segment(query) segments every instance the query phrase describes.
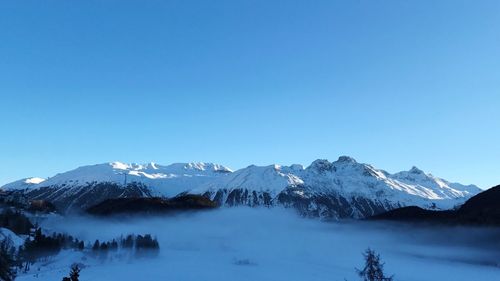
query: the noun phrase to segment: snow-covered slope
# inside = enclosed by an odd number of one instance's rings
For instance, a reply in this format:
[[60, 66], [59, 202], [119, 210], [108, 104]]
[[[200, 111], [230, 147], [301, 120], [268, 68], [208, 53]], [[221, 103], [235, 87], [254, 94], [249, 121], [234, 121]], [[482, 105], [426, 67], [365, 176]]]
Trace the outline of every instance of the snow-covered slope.
[[36, 183], [29, 184], [24, 180], [5, 185], [2, 189], [23, 190], [30, 198], [48, 200], [65, 209], [76, 207], [87, 207], [108, 198], [142, 196], [162, 196], [171, 197], [182, 193], [203, 194], [223, 205], [246, 205], [253, 206], [262, 205], [271, 206], [278, 205], [295, 208], [305, 215], [328, 217], [363, 217], [401, 206], [415, 205], [427, 208], [450, 208], [463, 202], [480, 191], [478, 187], [471, 185], [467, 186], [437, 178], [416, 168], [410, 170], [392, 174], [369, 165], [356, 162], [353, 158], [342, 156], [337, 161], [315, 160], [307, 169], [300, 165], [283, 166], [275, 165], [258, 167], [254, 165], [235, 171], [221, 165], [206, 163], [181, 163], [164, 166], [153, 163], [142, 165], [117, 162], [81, 167]]
[[113, 183], [119, 185], [125, 186], [131, 183], [139, 183], [148, 187], [155, 187], [152, 190], [155, 195], [174, 196], [189, 189], [194, 188], [207, 181], [215, 177], [231, 172], [230, 169], [221, 165], [209, 163], [177, 163], [166, 166], [159, 165], [154, 163], [144, 164], [127, 164], [119, 162], [108, 163], [85, 166], [63, 173], [58, 174], [53, 177], [44, 180], [39, 178], [38, 183], [32, 179], [27, 179], [10, 183], [1, 188], [7, 190], [24, 189], [28, 188], [33, 189], [52, 186], [57, 187], [72, 187], [76, 188], [97, 183]]
[[476, 194], [480, 191], [477, 186], [471, 185], [464, 185], [457, 183], [451, 183], [445, 180], [426, 173], [416, 167], [414, 167], [408, 171], [403, 171], [395, 174], [391, 177], [399, 182], [409, 186], [413, 186], [422, 192], [424, 192], [423, 197], [426, 197], [430, 199], [453, 199], [466, 197], [470, 197], [471, 194]]
[[2, 189], [7, 190], [22, 190], [31, 188], [45, 181], [45, 180], [46, 179], [34, 177], [36, 178], [27, 178], [15, 181], [15, 182], [10, 183], [3, 186]]
[[303, 180], [296, 174], [293, 173], [302, 171], [300, 170], [294, 170], [289, 167], [277, 165], [263, 166], [258, 166], [252, 165], [246, 168], [241, 169], [217, 180], [209, 182], [205, 185], [191, 191], [191, 193], [203, 193], [207, 191], [215, 191], [221, 189], [233, 190], [234, 189], [244, 189], [261, 192], [267, 192], [277, 194], [287, 188], [302, 185], [304, 184]]
[[13, 247], [16, 249], [17, 249], [24, 244], [25, 239], [17, 235], [9, 229], [7, 228], [0, 227], [0, 241], [5, 241], [3, 240], [8, 239], [10, 244], [9, 246]]

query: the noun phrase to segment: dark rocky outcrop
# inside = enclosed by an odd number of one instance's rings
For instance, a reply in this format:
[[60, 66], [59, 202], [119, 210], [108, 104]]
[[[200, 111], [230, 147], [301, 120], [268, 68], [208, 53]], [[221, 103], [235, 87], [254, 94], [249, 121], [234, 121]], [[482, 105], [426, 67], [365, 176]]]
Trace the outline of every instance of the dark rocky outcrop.
[[138, 214], [136, 213], [158, 214], [185, 211], [204, 210], [217, 208], [217, 204], [211, 200], [203, 196], [195, 195], [184, 195], [168, 199], [155, 197], [149, 198], [140, 197], [132, 198], [124, 198], [108, 199], [87, 209], [87, 213], [94, 215], [105, 216], [117, 214]]
[[54, 204], [46, 200], [32, 200], [29, 204], [28, 211], [34, 213], [49, 213], [56, 212], [57, 210]]

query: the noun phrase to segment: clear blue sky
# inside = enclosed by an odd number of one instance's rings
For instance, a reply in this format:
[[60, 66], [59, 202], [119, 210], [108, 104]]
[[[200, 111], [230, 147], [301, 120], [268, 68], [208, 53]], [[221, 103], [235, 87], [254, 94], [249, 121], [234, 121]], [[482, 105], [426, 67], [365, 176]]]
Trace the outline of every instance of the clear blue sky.
[[28, 176], [50, 176], [82, 165], [112, 161], [169, 163], [191, 161], [215, 162], [238, 168], [253, 164], [308, 164], [319, 157], [334, 160], [344, 154], [393, 172], [416, 166], [450, 180], [476, 184], [484, 188], [500, 183], [500, 1], [399, 1], [346, 0], [342, 1], [204, 1], [126, 1], [122, 0], [78, 1], [0, 1], [0, 184]]

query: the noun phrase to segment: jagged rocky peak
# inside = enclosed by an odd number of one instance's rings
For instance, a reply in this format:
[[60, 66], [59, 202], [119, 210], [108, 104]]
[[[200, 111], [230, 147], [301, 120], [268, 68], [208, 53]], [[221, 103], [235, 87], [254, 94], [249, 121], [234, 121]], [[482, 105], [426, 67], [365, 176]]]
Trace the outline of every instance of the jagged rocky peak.
[[185, 164], [185, 169], [193, 169], [201, 171], [211, 171], [225, 173], [229, 173], [233, 171], [227, 167], [223, 166], [223, 165], [211, 163], [197, 162], [193, 162]]
[[355, 165], [359, 164], [354, 158], [347, 156], [340, 156], [337, 161], [333, 162], [329, 162], [328, 160], [324, 159], [319, 159], [314, 161], [308, 168], [308, 169], [316, 171], [320, 173], [325, 172], [335, 172], [338, 167], [342, 167], [348, 165]]
[[308, 166], [308, 170], [313, 170], [319, 173], [327, 172], [328, 171], [330, 172], [335, 171], [335, 168], [333, 164], [327, 160], [325, 159], [319, 159], [314, 161], [313, 161], [309, 167]]
[[349, 156], [340, 156], [336, 162], [337, 163], [350, 163], [355, 164], [358, 162], [355, 159]]
[[409, 171], [409, 173], [413, 174], [424, 175], [425, 175], [425, 172], [415, 166], [413, 166]]

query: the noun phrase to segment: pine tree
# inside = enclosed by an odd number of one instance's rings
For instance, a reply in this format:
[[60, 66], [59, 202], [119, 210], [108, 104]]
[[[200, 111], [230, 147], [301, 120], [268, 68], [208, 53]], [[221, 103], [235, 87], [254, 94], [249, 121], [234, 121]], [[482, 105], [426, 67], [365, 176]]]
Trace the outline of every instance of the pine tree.
[[35, 232], [34, 239], [36, 241], [41, 241], [43, 237], [42, 234], [41, 228], [37, 228]]
[[79, 250], [83, 250], [85, 246], [83, 241], [80, 241], [77, 245], [77, 246]]
[[135, 237], [134, 236], [129, 234], [125, 239], [121, 241], [121, 246], [124, 248], [133, 248], [134, 244]]
[[15, 276], [15, 272], [13, 268], [15, 262], [13, 258], [12, 244], [11, 239], [7, 238], [0, 242], [0, 280], [9, 281], [14, 280]]
[[101, 242], [100, 250], [105, 251], [107, 251], [109, 248], [108, 242], [103, 242], [102, 244]]
[[77, 264], [73, 264], [71, 267], [70, 276], [70, 280], [73, 281], [78, 281], [81, 269], [80, 268]]
[[115, 250], [119, 249], [118, 248], [118, 243], [114, 238], [110, 244], [110, 249]]
[[96, 240], [92, 248], [93, 251], [96, 251], [100, 249], [100, 245], [99, 240]]
[[368, 248], [363, 255], [365, 260], [365, 265], [362, 270], [356, 269], [360, 277], [363, 278], [363, 281], [393, 281], [393, 276], [389, 277], [385, 276], [383, 271], [384, 263], [380, 261], [380, 255], [374, 251]]

